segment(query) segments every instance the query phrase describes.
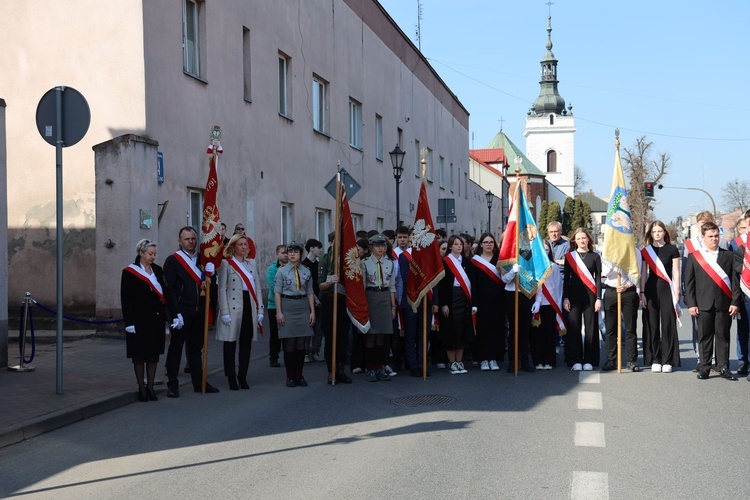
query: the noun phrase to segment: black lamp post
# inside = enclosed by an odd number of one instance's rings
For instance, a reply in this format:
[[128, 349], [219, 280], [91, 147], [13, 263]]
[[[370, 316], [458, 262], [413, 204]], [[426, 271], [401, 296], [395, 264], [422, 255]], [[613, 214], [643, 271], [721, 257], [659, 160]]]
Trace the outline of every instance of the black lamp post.
[[391, 159], [393, 171], [393, 175], [396, 182], [396, 226], [399, 226], [400, 207], [399, 202], [399, 188], [400, 180], [403, 170], [403, 163], [405, 152], [400, 149], [398, 143], [395, 148], [389, 154]]
[[491, 211], [493, 203], [494, 197], [495, 195], [490, 191], [489, 191], [485, 194], [487, 203], [488, 211], [488, 232], [492, 234], [491, 227]]
[[503, 231], [506, 226], [507, 221], [506, 220], [508, 208], [508, 201], [509, 197], [510, 183], [507, 177], [508, 175], [509, 165], [506, 161], [502, 166], [503, 178], [501, 206], [501, 228]]

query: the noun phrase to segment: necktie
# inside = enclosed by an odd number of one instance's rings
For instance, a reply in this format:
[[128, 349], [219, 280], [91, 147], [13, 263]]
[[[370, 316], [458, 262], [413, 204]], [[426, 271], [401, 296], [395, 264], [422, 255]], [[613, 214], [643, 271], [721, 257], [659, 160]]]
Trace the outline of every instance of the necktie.
[[294, 266], [295, 276], [296, 284], [296, 288], [297, 290], [301, 290], [301, 282], [298, 266]]
[[383, 277], [381, 262], [379, 261], [378, 260], [377, 265], [378, 269], [377, 282], [378, 287], [383, 287], [384, 280]]

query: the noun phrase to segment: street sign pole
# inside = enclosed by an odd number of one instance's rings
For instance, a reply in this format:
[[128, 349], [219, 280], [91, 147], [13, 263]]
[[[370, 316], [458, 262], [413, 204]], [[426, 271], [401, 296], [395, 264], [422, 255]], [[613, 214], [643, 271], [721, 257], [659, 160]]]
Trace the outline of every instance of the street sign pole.
[[63, 251], [63, 193], [62, 156], [63, 140], [62, 111], [63, 87], [57, 86], [55, 90], [56, 122], [56, 135], [55, 139], [56, 157], [56, 280], [57, 310], [56, 333], [57, 344], [56, 349], [56, 394], [62, 394], [63, 390], [62, 376], [63, 372]]

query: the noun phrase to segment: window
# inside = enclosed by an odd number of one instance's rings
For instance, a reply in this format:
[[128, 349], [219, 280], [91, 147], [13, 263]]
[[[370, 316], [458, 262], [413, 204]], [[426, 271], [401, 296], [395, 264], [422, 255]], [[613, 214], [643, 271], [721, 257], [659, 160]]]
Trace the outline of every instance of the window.
[[293, 241], [293, 204], [283, 203], [281, 205], [281, 240], [282, 244], [287, 244]]
[[313, 105], [313, 126], [314, 130], [323, 133], [328, 133], [327, 113], [328, 105], [328, 83], [317, 75], [313, 75], [312, 91]]
[[426, 177], [429, 182], [433, 182], [433, 156], [432, 149], [426, 148], [425, 154], [426, 168]]
[[201, 45], [200, 41], [202, 14], [202, 4], [194, 0], [185, 0], [183, 6], [183, 66], [184, 72], [196, 77], [200, 77], [200, 61]]
[[556, 159], [557, 156], [556, 151], [552, 150], [547, 153], [547, 172], [551, 172], [553, 173], [557, 172]]
[[417, 140], [415, 140], [415, 174], [417, 178], [421, 178], [421, 169], [422, 171], [421, 163], [421, 159], [420, 142]]
[[382, 117], [376, 114], [375, 122], [376, 144], [376, 159], [383, 161], [383, 124]]
[[398, 128], [397, 129], [397, 139], [396, 143], [399, 145], [405, 144], [403, 142], [403, 131], [400, 127]]
[[329, 240], [327, 238], [330, 231], [331, 211], [324, 209], [316, 209], [316, 239], [322, 242], [326, 242]]
[[362, 229], [363, 227], [363, 216], [360, 214], [352, 214], [352, 220], [354, 231], [356, 232]]
[[442, 189], [446, 188], [445, 187], [445, 171], [444, 158], [441, 156], [439, 159], [439, 187]]
[[187, 224], [195, 229], [198, 234], [200, 233], [202, 223], [203, 201], [203, 191], [201, 190], [188, 188], [187, 220]]
[[451, 161], [449, 170], [450, 180], [450, 191], [454, 193], [454, 166], [452, 162]]
[[468, 172], [464, 172], [464, 185], [465, 189], [464, 194], [465, 198], [468, 199]]
[[278, 65], [278, 110], [279, 114], [287, 118], [291, 118], [291, 102], [290, 82], [288, 77], [290, 71], [291, 59], [283, 53], [279, 52]]
[[350, 146], [362, 150], [362, 131], [363, 127], [362, 108], [362, 104], [353, 99], [350, 98], [349, 105], [350, 138]]
[[461, 183], [461, 171], [459, 167], [458, 172], [458, 180], [457, 178], [458, 184], [458, 190], [457, 195], [460, 196], [461, 194], [461, 189], [460, 191]]
[[378, 217], [376, 221], [376, 228], [378, 232], [382, 234], [382, 233], [384, 229], [384, 219], [380, 217]]
[[243, 26], [243, 79], [244, 99], [249, 102], [251, 101], [251, 63], [250, 40], [250, 32], [249, 28]]

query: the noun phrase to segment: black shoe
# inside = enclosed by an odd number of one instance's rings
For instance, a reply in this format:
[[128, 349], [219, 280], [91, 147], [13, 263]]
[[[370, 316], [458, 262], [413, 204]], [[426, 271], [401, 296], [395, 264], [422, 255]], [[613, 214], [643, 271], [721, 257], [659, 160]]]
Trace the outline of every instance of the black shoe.
[[749, 364], [743, 363], [741, 363], [737, 371], [737, 375], [742, 375], [744, 376], [749, 374], [750, 372], [748, 365]]
[[146, 389], [147, 395], [149, 401], [156, 401], [159, 399], [158, 398], [155, 393], [153, 388], [151, 387], [152, 388], [147, 387]]
[[240, 389], [239, 388], [237, 381], [234, 376], [228, 376], [228, 383], [230, 390], [236, 391]]
[[352, 383], [352, 379], [346, 375], [344, 371], [340, 371], [336, 372], [336, 382], [339, 383], [350, 384]]
[[629, 362], [627, 366], [631, 371], [632, 372], [639, 372], [641, 371], [639, 366], [634, 362]]
[[289, 387], [295, 387], [297, 386], [296, 381], [294, 378], [288, 378], [286, 382], [286, 386]]
[[296, 385], [299, 386], [304, 387], [308, 386], [308, 384], [303, 376], [301, 376], [295, 379], [295, 381]]
[[170, 398], [179, 398], [179, 388], [180, 387], [177, 386], [173, 387], [168, 387], [167, 393], [167, 397]]
[[141, 387], [137, 392], [139, 402], [148, 402], [149, 400], [147, 392], [145, 387]]
[[707, 370], [700, 370], [698, 373], [697, 378], [701, 380], [705, 380], [709, 378], [709, 371]]
[[730, 369], [726, 368], [725, 368], [720, 371], [720, 377], [731, 381], [735, 381], [739, 379], [732, 373]]
[[239, 387], [244, 390], [246, 390], [250, 389], [248, 382], [247, 383], [246, 379], [242, 379], [238, 377], [238, 379]]
[[[206, 388], [205, 393], [220, 393], [219, 389], [213, 386], [208, 383], [206, 383]], [[200, 386], [196, 388], [194, 388], [194, 392], [198, 393], [202, 393], [202, 389]]]
[[527, 364], [522, 364], [521, 369], [521, 371], [528, 372], [526, 373], [531, 373], [535, 372], [535, 367], [531, 365]]
[[270, 359], [269, 363], [270, 367], [275, 368], [277, 368], [281, 366], [277, 359]]
[[603, 371], [612, 371], [616, 369], [616, 367], [614, 363], [610, 361], [607, 361], [603, 366], [601, 369]]

